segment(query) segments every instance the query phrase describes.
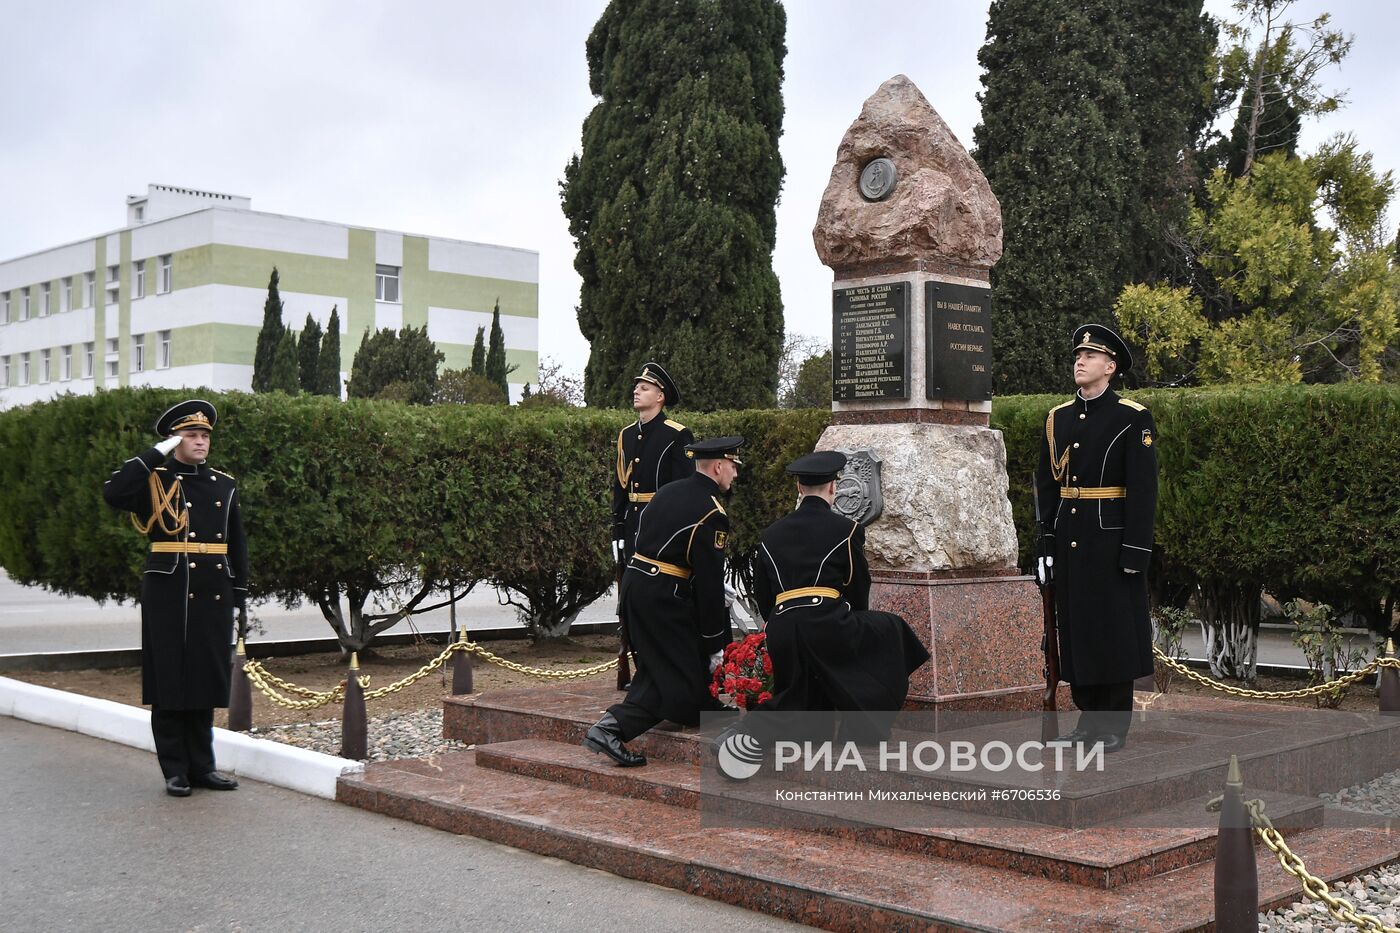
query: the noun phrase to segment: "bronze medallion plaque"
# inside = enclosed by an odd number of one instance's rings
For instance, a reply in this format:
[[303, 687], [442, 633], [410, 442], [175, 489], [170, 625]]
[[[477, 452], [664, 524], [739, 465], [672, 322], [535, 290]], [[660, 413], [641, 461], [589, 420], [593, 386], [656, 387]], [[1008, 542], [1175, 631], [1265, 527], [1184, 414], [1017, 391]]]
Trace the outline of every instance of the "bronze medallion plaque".
[[895, 165], [889, 158], [879, 157], [866, 164], [861, 172], [858, 183], [859, 191], [865, 200], [874, 202], [884, 200], [893, 190], [897, 181], [897, 173]]

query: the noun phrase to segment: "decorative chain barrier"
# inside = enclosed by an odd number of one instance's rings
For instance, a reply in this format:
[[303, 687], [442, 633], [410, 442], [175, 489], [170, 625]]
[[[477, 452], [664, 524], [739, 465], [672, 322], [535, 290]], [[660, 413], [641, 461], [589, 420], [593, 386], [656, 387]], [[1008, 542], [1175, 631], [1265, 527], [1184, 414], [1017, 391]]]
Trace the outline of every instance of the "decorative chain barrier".
[[[1345, 898], [1332, 893], [1327, 882], [1309, 872], [1302, 859], [1291, 850], [1284, 839], [1264, 812], [1264, 800], [1253, 799], [1244, 801], [1244, 805], [1249, 814], [1252, 827], [1264, 844], [1274, 853], [1283, 869], [1299, 880], [1305, 893], [1309, 898], [1323, 903], [1334, 918], [1350, 924], [1367, 933], [1400, 933], [1400, 927], [1387, 926], [1374, 916], [1357, 912], [1355, 906]], [[1207, 804], [1208, 811], [1219, 811], [1224, 797], [1216, 797]]]
[[1338, 678], [1305, 688], [1281, 691], [1265, 691], [1233, 686], [1212, 679], [1168, 656], [1154, 645], [1153, 650], [1154, 656], [1169, 668], [1193, 681], [1219, 691], [1239, 697], [1263, 699], [1293, 699], [1313, 697], [1334, 691], [1358, 682], [1385, 667], [1400, 669], [1400, 657], [1377, 657], [1364, 667]]
[[[366, 701], [378, 699], [400, 691], [442, 667], [455, 652], [465, 652], [515, 672], [531, 676], [565, 680], [586, 678], [614, 669], [619, 661], [615, 658], [601, 664], [576, 670], [551, 670], [527, 666], [503, 658], [473, 642], [463, 640], [451, 644], [433, 659], [405, 678], [374, 690], [366, 690], [364, 697]], [[250, 659], [243, 665], [250, 683], [274, 703], [287, 709], [306, 710], [345, 700], [345, 683], [341, 682], [328, 691], [316, 691], [290, 683], [269, 673], [258, 661]], [[362, 688], [368, 688], [369, 676], [363, 676], [358, 680]], [[305, 698], [300, 700], [291, 699], [278, 691], [283, 691]]]

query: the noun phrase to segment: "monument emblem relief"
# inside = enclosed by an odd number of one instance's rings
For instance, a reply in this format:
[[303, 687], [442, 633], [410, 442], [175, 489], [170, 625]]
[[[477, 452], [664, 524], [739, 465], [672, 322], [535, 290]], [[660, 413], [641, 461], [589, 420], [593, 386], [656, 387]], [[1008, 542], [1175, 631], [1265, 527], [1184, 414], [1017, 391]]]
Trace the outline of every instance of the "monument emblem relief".
[[859, 187], [861, 195], [868, 201], [880, 201], [885, 199], [893, 190], [897, 181], [897, 171], [893, 161], [884, 156], [873, 160], [864, 167], [859, 178]]
[[881, 461], [870, 449], [840, 450], [848, 457], [847, 465], [838, 476], [834, 508], [838, 513], [866, 527], [880, 517], [883, 507], [880, 481], [881, 475]]

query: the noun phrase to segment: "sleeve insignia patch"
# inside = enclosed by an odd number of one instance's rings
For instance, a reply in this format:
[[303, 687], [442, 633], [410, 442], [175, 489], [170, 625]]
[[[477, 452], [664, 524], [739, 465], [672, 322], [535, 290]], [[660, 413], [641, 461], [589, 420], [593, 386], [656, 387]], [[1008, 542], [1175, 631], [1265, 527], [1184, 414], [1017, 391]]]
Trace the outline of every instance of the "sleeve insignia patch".
[[724, 550], [727, 547], [728, 533], [721, 531], [716, 531], [714, 535], [714, 545], [716, 549]]
[[1144, 429], [1141, 433], [1141, 442], [1143, 446], [1149, 448], [1153, 446], [1154, 440], [1150, 429]]

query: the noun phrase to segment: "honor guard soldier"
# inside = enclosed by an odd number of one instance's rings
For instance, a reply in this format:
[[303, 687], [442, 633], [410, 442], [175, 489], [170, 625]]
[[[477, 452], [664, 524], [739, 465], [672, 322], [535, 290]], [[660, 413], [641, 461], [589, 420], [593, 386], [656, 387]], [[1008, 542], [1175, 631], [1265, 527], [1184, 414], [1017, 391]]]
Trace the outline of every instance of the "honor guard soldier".
[[[887, 736], [890, 719], [904, 706], [910, 675], [930, 658], [929, 652], [901, 616], [869, 609], [870, 574], [864, 551], [864, 531], [861, 525], [833, 510], [837, 477], [846, 464], [846, 455], [835, 451], [818, 451], [799, 458], [785, 469], [794, 476], [800, 498], [797, 508], [763, 531], [754, 574], [754, 594], [766, 622], [766, 643], [774, 676], [773, 697], [755, 709], [775, 713], [829, 710], [856, 711], [878, 715], [843, 715], [843, 732], [852, 739], [871, 740]], [[781, 722], [781, 717], [765, 716], [764, 721]]]
[[1129, 348], [1118, 334], [1104, 325], [1091, 324], [1079, 327], [1073, 335], [1073, 377], [1078, 389], [1074, 398], [1049, 411], [1041, 444], [1037, 479], [1046, 579], [1054, 575], [1061, 678], [1070, 684], [1075, 705], [1082, 711], [1077, 727], [1059, 738], [1065, 742], [1103, 743], [1106, 753], [1123, 748], [1130, 723], [1134, 680], [1154, 672], [1146, 576], [1151, 556], [1157, 495], [1156, 431], [1151, 414], [1143, 405], [1119, 396], [1111, 387], [1112, 379], [1133, 366]]
[[615, 483], [613, 487], [613, 536], [615, 557], [624, 568], [633, 551], [639, 516], [658, 490], [667, 483], [690, 476], [694, 471], [693, 460], [686, 456], [685, 448], [695, 440], [689, 428], [667, 417], [663, 406], [679, 404], [679, 394], [674, 382], [664, 368], [654, 362], [647, 362], [634, 381], [632, 403], [639, 419], [620, 431], [616, 443]]
[[730, 638], [730, 619], [725, 599], [724, 568], [730, 524], [720, 497], [730, 489], [741, 463], [736, 453], [745, 440], [740, 437], [722, 437], [689, 445], [684, 449], [695, 460], [695, 472], [685, 479], [662, 486], [640, 517], [635, 550], [629, 561], [620, 589], [619, 610], [638, 659], [638, 670], [623, 701], [611, 707], [588, 732], [583, 746], [608, 756], [623, 767], [645, 765], [645, 757], [626, 748], [624, 744], [664, 720], [698, 726], [700, 710], [718, 708], [708, 690], [709, 675]]
[[121, 465], [104, 484], [104, 498], [112, 507], [130, 512], [133, 525], [150, 540], [141, 591], [143, 703], [150, 705], [153, 739], [169, 795], [189, 797], [192, 785], [221, 790], [235, 790], [238, 782], [216, 771], [213, 749], [213, 709], [228, 707], [234, 609], [245, 606], [248, 575], [247, 551], [234, 477], [206, 466], [211, 433], [217, 422], [216, 408], [205, 400], [190, 400], [171, 407], [156, 420], [155, 431], [163, 440]]

